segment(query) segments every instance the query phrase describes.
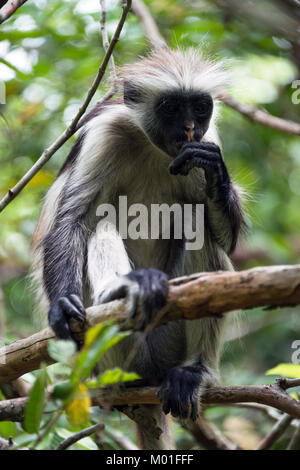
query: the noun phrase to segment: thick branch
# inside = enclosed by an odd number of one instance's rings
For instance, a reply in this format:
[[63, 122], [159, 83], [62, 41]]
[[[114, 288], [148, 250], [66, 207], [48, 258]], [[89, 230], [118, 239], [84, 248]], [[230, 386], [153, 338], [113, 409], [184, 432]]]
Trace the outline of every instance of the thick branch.
[[28, 400], [28, 397], [20, 397], [22, 398], [17, 398], [6, 400], [0, 401], [0, 421], [9, 421], [22, 422], [24, 417], [24, 413], [26, 404]]
[[46, 149], [32, 167], [21, 179], [14, 187], [10, 189], [0, 202], [0, 212], [19, 194], [34, 176], [45, 164], [52, 156], [76, 131], [78, 122], [85, 112], [99, 85], [103, 77], [115, 46], [118, 41], [127, 16], [131, 7], [131, 0], [127, 0], [125, 6], [124, 5], [122, 15], [105, 55], [102, 63], [91, 87], [88, 92], [86, 97], [83, 103], [80, 107], [76, 115], [72, 120], [70, 124], [51, 146]]
[[[277, 382], [269, 385], [247, 386], [237, 386], [215, 387], [206, 390], [200, 399], [204, 405], [210, 404], [219, 405], [234, 403], [258, 403], [271, 406], [288, 414], [294, 418], [300, 419], [300, 403], [284, 391]], [[159, 404], [159, 400], [157, 396], [158, 389], [155, 387], [145, 387], [141, 388], [115, 389], [106, 388], [92, 390], [92, 401], [94, 406], [100, 406], [105, 408], [124, 405], [128, 406], [146, 404]], [[26, 404], [28, 397], [0, 401], [0, 421], [5, 420], [22, 420]]]
[[[173, 320], [184, 319], [189, 320], [207, 317], [220, 317], [224, 313], [238, 309], [246, 309], [260, 306], [267, 307], [290, 306], [300, 304], [300, 265], [282, 266], [261, 267], [239, 272], [228, 272], [222, 271], [211, 273], [200, 273], [175, 279], [169, 281], [169, 292], [166, 306], [159, 313], [156, 320], [156, 325]], [[29, 337], [18, 341], [0, 349], [0, 383], [5, 383], [15, 379], [27, 372], [37, 369], [42, 362], [49, 364], [53, 362], [48, 355], [47, 348], [48, 339], [54, 339], [54, 334], [49, 327]], [[85, 328], [93, 326], [110, 318], [114, 319], [120, 323], [127, 319], [127, 305], [125, 300], [119, 300], [106, 304], [87, 308], [87, 321]], [[83, 332], [82, 326], [75, 323], [71, 326], [74, 333], [82, 336]]]
[[[255, 386], [237, 386], [215, 387], [208, 389], [201, 398], [203, 405], [212, 404], [245, 403], [253, 402], [268, 405], [278, 409], [290, 415], [295, 418], [300, 418], [300, 403], [279, 387], [278, 382], [274, 384]], [[127, 405], [154, 404], [158, 404], [159, 400], [157, 396], [157, 387], [145, 387], [143, 388], [129, 388], [124, 390], [111, 392], [111, 390], [99, 389], [93, 397], [93, 403], [104, 407], [109, 405], [114, 406]]]
[[0, 10], [0, 24], [2, 23], [15, 13], [15, 11], [27, 1], [28, 0], [8, 0], [5, 4]]

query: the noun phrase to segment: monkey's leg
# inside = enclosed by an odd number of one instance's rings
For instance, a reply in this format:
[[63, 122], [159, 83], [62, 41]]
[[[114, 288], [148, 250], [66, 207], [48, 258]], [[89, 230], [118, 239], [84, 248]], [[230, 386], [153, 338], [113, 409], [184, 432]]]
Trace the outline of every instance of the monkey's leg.
[[[88, 242], [88, 267], [87, 271], [93, 302], [98, 304], [99, 298], [114, 298], [123, 297], [128, 294], [134, 296], [138, 293], [137, 284], [134, 279], [127, 279], [126, 275], [131, 269], [129, 260], [122, 240], [120, 236], [112, 225], [108, 224], [104, 227], [99, 226]], [[172, 449], [171, 439], [166, 418], [163, 413], [160, 405], [149, 405], [134, 407], [122, 407], [122, 411], [137, 423], [140, 442], [143, 449]], [[106, 352], [97, 368], [99, 372], [109, 368], [122, 367], [126, 364], [127, 358], [141, 333], [137, 333], [125, 339]], [[146, 341], [141, 345], [130, 369], [136, 370], [142, 375], [142, 371], [147, 370], [149, 374], [152, 367], [151, 358]], [[157, 277], [154, 272], [154, 282]]]
[[99, 296], [105, 286], [117, 280], [118, 276], [127, 274], [131, 269], [130, 263], [123, 241], [120, 235], [113, 224], [108, 222], [98, 224], [95, 233], [89, 238], [88, 247], [87, 272], [92, 299], [94, 304], [98, 303]]

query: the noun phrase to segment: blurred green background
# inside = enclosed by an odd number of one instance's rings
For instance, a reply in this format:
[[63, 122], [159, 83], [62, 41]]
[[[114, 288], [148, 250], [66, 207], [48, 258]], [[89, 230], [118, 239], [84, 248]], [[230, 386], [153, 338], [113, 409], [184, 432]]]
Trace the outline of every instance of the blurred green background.
[[[0, 79], [6, 83], [6, 104], [1, 105], [0, 132], [0, 192], [1, 196], [22, 177], [49, 144], [64, 130], [81, 103], [103, 57], [102, 42], [99, 27], [99, 0], [51, 0], [30, 0], [0, 28]], [[297, 33], [300, 15], [294, 1], [200, 1], [153, 0], [147, 1], [162, 33], [172, 47], [181, 46], [201, 47], [209, 55], [228, 61], [235, 80], [230, 93], [239, 100], [259, 106], [277, 116], [299, 122], [300, 104], [292, 103], [292, 82], [300, 78], [300, 45]], [[226, 160], [232, 175], [245, 189], [249, 231], [234, 254], [234, 261], [238, 270], [259, 265], [300, 263], [300, 139], [251, 122], [235, 111], [221, 105], [219, 128]], [[75, 139], [75, 137], [59, 150], [23, 191], [0, 215], [0, 325], [0, 336], [10, 340], [26, 336], [40, 327], [32, 315], [33, 302], [26, 275], [31, 261], [30, 241], [42, 204], [43, 196], [56, 175]], [[222, 374], [224, 382], [234, 384], [260, 383], [270, 381], [264, 371], [282, 362], [291, 362], [292, 342], [300, 339], [299, 322], [299, 308], [270, 311], [257, 310], [241, 314], [239, 325], [234, 325], [229, 333], [231, 341], [226, 346], [223, 361]], [[116, 65], [131, 62], [148, 49], [142, 28], [135, 16], [131, 13], [114, 53]], [[113, 32], [120, 15], [120, 8], [117, 1], [108, 1], [107, 24], [109, 34]], [[107, 88], [104, 82], [93, 101], [98, 100]]]

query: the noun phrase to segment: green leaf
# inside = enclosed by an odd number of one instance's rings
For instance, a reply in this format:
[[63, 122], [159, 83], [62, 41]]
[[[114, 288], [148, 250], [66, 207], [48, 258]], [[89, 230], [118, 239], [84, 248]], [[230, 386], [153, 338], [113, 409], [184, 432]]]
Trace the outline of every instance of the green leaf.
[[282, 363], [271, 369], [269, 369], [266, 373], [266, 375], [278, 375], [283, 377], [298, 378], [300, 377], [300, 364], [284, 363]]
[[10, 421], [2, 421], [4, 422], [0, 422], [0, 436], [6, 439], [7, 439], [10, 437], [14, 437], [15, 435], [15, 423]]
[[93, 369], [105, 351], [106, 351], [128, 335], [128, 332], [119, 332], [119, 327], [108, 322], [107, 324], [98, 325], [90, 330], [88, 336], [88, 340], [80, 355], [78, 356], [76, 366], [72, 374], [71, 379], [73, 383], [79, 380], [84, 380], [89, 377]]
[[45, 404], [45, 393], [47, 382], [47, 378], [46, 369], [44, 368], [39, 371], [38, 375], [29, 395], [29, 399], [25, 411], [24, 426], [27, 432], [32, 433], [36, 433], [38, 432]]
[[122, 382], [127, 382], [136, 380], [140, 378], [140, 376], [134, 372], [125, 372], [118, 368], [114, 368], [106, 371], [98, 377], [95, 381], [91, 381], [86, 385], [90, 388], [93, 388], [111, 385]]
[[69, 382], [71, 381], [65, 381], [55, 385], [53, 391], [53, 397], [57, 399], [61, 399], [64, 400], [68, 398], [74, 391], [75, 390], [74, 385]]
[[65, 363], [75, 354], [76, 350], [76, 346], [74, 342], [75, 341], [68, 341], [64, 340], [58, 341], [54, 340], [50, 340], [47, 347], [48, 351], [49, 354], [51, 358], [58, 362]]

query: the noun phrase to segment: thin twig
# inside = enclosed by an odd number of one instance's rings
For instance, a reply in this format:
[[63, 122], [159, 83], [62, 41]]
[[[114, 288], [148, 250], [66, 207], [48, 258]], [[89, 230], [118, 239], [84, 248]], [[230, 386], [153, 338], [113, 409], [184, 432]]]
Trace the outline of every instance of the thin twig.
[[300, 420], [298, 423], [298, 426], [294, 433], [290, 442], [287, 448], [287, 450], [300, 450]]
[[62, 415], [63, 409], [59, 410], [51, 417], [51, 418], [47, 424], [38, 434], [38, 436], [31, 448], [34, 449], [37, 447], [37, 446], [48, 433], [59, 418]]
[[127, 16], [131, 7], [131, 0], [127, 0], [125, 5], [123, 7], [123, 11], [119, 22], [101, 65], [91, 87], [88, 92], [86, 98], [68, 127], [65, 130], [55, 141], [51, 146], [46, 149], [32, 167], [13, 188], [9, 189], [7, 193], [0, 202], [0, 212], [19, 194], [34, 176], [45, 164], [52, 156], [76, 131], [78, 122], [85, 112], [99, 85], [103, 77], [115, 46], [118, 41]]
[[105, 435], [106, 435], [112, 439], [122, 450], [139, 450], [139, 447], [134, 444], [127, 436], [115, 429], [113, 430], [109, 429], [105, 426]]
[[[105, 0], [100, 0], [101, 14], [100, 22], [100, 26], [104, 51], [107, 52], [107, 51], [109, 47], [109, 42], [108, 35], [106, 27], [106, 4]], [[113, 81], [115, 81], [116, 77], [116, 70], [113, 55], [111, 55], [109, 63], [110, 67], [110, 73]]]
[[0, 9], [0, 24], [2, 23], [14, 14], [17, 9], [24, 4], [27, 0], [8, 0], [4, 6]]
[[276, 423], [272, 429], [262, 440], [256, 448], [255, 450], [267, 450], [271, 448], [274, 444], [283, 434], [290, 425], [293, 419], [290, 415], [286, 414], [284, 414]]
[[295, 122], [274, 116], [254, 106], [245, 103], [241, 103], [227, 94], [225, 93], [221, 93], [223, 94], [219, 97], [221, 101], [229, 107], [235, 110], [246, 117], [252, 121], [277, 130], [288, 134], [295, 135], [300, 135], [300, 124]]
[[69, 437], [60, 443], [55, 450], [64, 450], [66, 449], [83, 438], [89, 436], [99, 430], [103, 430], [104, 429], [104, 425], [103, 423], [99, 423], [97, 424], [82, 430]]
[[158, 49], [167, 47], [167, 43], [161, 34], [157, 25], [147, 6], [145, 5], [143, 1], [139, 0], [132, 0], [132, 9], [138, 18], [142, 25], [146, 36], [149, 43], [152, 49]]
[[208, 450], [237, 450], [238, 446], [230, 441], [227, 437], [223, 436], [219, 430], [215, 426], [202, 416], [195, 422], [184, 422], [183, 427], [191, 433], [195, 439], [198, 444]]

